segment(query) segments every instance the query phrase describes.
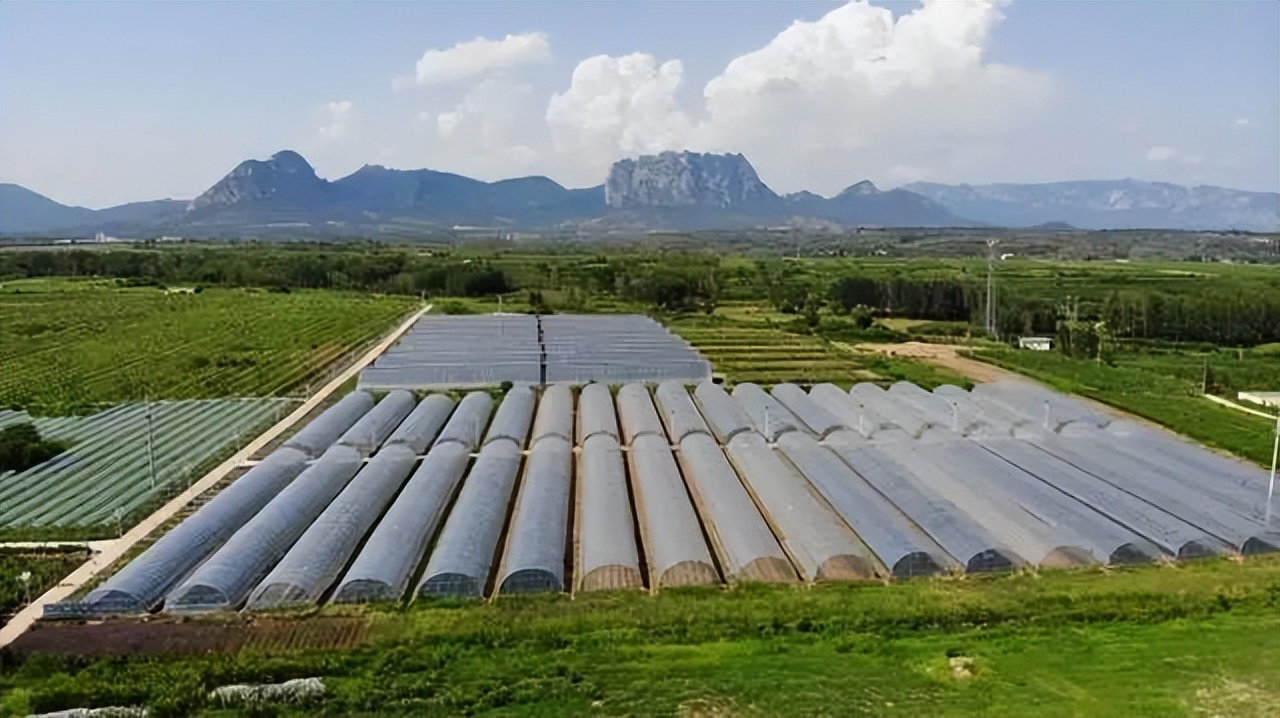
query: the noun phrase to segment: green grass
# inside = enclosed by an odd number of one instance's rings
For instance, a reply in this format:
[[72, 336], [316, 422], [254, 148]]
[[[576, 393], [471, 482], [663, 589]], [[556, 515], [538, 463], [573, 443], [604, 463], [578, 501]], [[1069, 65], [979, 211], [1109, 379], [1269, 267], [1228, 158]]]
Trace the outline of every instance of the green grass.
[[6, 282], [0, 290], [0, 405], [22, 407], [45, 413], [79, 412], [92, 405], [148, 398], [172, 399], [284, 395], [316, 379], [334, 361], [383, 334], [417, 304], [414, 299], [328, 292], [271, 293], [251, 290], [206, 290], [199, 294], [168, 293], [154, 288], [122, 288], [111, 282], [26, 280]]
[[1200, 394], [1205, 363], [1207, 359], [1217, 392], [1234, 399], [1235, 389], [1275, 386], [1276, 370], [1275, 358], [1230, 350], [1205, 353], [1173, 352], [1149, 353], [1121, 352], [1114, 359], [1114, 366], [1093, 361], [1071, 359], [1058, 353], [987, 349], [974, 353], [977, 358], [1029, 375], [1061, 391], [1078, 394], [1118, 407], [1192, 438], [1263, 465], [1270, 465], [1275, 422], [1212, 403]]
[[[34, 599], [56, 584], [86, 560], [86, 555], [84, 551], [68, 552], [51, 552], [28, 550], [0, 549], [0, 619], [6, 620], [26, 602], [28, 595]], [[26, 571], [32, 575], [25, 585], [19, 577]]]
[[1262, 716], [1280, 711], [1280, 608], [1276, 556], [1121, 570], [1097, 569], [807, 588], [749, 587], [585, 596], [506, 599], [490, 604], [368, 609], [372, 643], [357, 649], [170, 658], [129, 657], [91, 662], [37, 657], [0, 675], [0, 689], [21, 697], [25, 709], [170, 701], [175, 693], [197, 697], [213, 686], [321, 675], [330, 689], [322, 704], [294, 711], [306, 715], [621, 715], [1150, 716]]

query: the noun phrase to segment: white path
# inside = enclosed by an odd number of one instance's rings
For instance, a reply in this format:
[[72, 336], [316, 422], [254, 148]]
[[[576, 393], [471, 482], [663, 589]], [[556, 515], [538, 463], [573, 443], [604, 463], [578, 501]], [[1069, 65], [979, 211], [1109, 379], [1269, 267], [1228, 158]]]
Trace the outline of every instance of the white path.
[[410, 328], [422, 314], [430, 310], [433, 305], [426, 305], [413, 314], [380, 342], [311, 396], [292, 413], [271, 427], [236, 453], [115, 541], [93, 542], [98, 552], [59, 583], [19, 612], [0, 629], [0, 649], [8, 645], [29, 628], [42, 614], [44, 606], [63, 600], [121, 557], [133, 546], [176, 514], [195, 498], [215, 485], [234, 469], [242, 465], [254, 454], [306, 416], [330, 395], [384, 352]]

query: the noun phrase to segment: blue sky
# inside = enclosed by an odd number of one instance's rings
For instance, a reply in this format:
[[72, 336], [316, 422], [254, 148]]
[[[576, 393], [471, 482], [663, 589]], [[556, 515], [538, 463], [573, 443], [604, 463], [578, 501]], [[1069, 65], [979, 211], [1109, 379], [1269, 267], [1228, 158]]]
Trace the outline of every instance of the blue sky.
[[0, 3], [0, 176], [66, 203], [97, 207], [135, 200], [195, 196], [242, 160], [289, 148], [301, 151], [325, 177], [339, 177], [366, 163], [447, 170], [487, 179], [542, 173], [570, 186], [596, 185], [616, 158], [667, 149], [743, 152], [775, 190], [832, 193], [867, 177], [885, 188], [916, 180], [957, 182], [1130, 178], [1280, 191], [1280, 3], [1258, 0], [1088, 2], [1032, 0], [993, 4], [948, 0], [938, 3], [731, 2], [369, 3]]

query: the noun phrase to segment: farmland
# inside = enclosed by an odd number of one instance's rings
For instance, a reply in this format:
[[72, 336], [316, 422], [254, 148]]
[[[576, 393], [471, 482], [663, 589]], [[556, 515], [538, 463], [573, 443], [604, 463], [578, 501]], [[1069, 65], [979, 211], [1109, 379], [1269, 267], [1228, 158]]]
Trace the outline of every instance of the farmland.
[[0, 405], [53, 414], [81, 413], [96, 405], [151, 399], [181, 399], [285, 395], [318, 380], [334, 361], [379, 336], [416, 304], [412, 299], [326, 292], [271, 293], [266, 291], [209, 289], [198, 293], [168, 291], [152, 287], [130, 288], [108, 281], [22, 280], [4, 282], [0, 301]]
[[[1275, 556], [1232, 556], [1139, 567], [1027, 568], [1005, 573], [798, 586], [739, 585], [498, 598], [483, 602], [433, 601], [265, 611], [250, 619], [235, 615], [41, 625], [0, 658], [0, 715], [92, 705], [149, 705], [155, 715], [222, 715], [205, 697], [214, 686], [322, 676], [329, 690], [319, 705], [278, 707], [283, 714], [376, 715], [778, 715], [1273, 715], [1280, 711], [1280, 627]], [[857, 351], [858, 344], [923, 339], [953, 344], [1061, 390], [1104, 401], [1256, 462], [1270, 462], [1271, 423], [1209, 403], [1199, 389], [1230, 398], [1240, 389], [1275, 388], [1275, 363], [1272, 318], [1280, 287], [1274, 267], [1178, 263], [1056, 262], [1014, 258], [997, 266], [1001, 336], [1054, 331], [1059, 320], [1076, 317], [1115, 328], [1104, 362], [1015, 350], [990, 340], [978, 326], [985, 263], [974, 260], [776, 256], [632, 247], [548, 252], [476, 249], [327, 248], [128, 249], [139, 267], [102, 273], [122, 279], [204, 286], [199, 294], [126, 286], [112, 279], [17, 279], [0, 289], [0, 398], [39, 413], [70, 414], [104, 402], [293, 394], [320, 379], [332, 361], [383, 332], [426, 294], [444, 312], [648, 312], [704, 353], [731, 384], [913, 382], [927, 388], [970, 381], [927, 363]]]
[[[81, 550], [63, 551], [50, 551], [30, 549], [0, 549], [0, 617], [6, 620], [13, 611], [26, 602], [28, 596], [38, 596], [57, 582], [85, 560], [87, 553]], [[30, 576], [25, 583], [19, 576], [28, 572]]]
[[[1273, 716], [1280, 706], [1280, 623], [1274, 577], [1280, 565], [1273, 556], [1244, 561], [1208, 560], [1174, 568], [1084, 570], [914, 581], [891, 585], [679, 590], [653, 596], [619, 593], [574, 598], [505, 598], [487, 606], [324, 610], [322, 614], [360, 617], [367, 627], [351, 648], [319, 650], [268, 621], [260, 640], [238, 636], [213, 656], [66, 658], [34, 656], [0, 676], [10, 714], [72, 706], [148, 704], [166, 714], [214, 714], [203, 696], [212, 686], [322, 676], [329, 688], [320, 706], [282, 709], [285, 714], [369, 715], [611, 715], [642, 714], [877, 715], [1112, 716], [1116, 715]], [[38, 628], [17, 645], [68, 650], [60, 631], [77, 638], [75, 653], [112, 652], [126, 624]], [[152, 636], [146, 652], [204, 652], [184, 630], [170, 634], [169, 644], [146, 623], [138, 633]], [[331, 619], [295, 617], [294, 624], [328, 634]], [[205, 623], [210, 641], [219, 637], [231, 622]], [[94, 630], [115, 638], [93, 643]]]

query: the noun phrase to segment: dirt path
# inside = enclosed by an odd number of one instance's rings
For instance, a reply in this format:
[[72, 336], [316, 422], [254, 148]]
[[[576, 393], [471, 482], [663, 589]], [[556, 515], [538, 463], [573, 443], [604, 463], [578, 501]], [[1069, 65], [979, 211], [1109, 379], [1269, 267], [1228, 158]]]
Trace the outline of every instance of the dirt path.
[[867, 344], [847, 345], [850, 350], [856, 352], [868, 352], [922, 360], [979, 382], [988, 382], [1006, 379], [1020, 379], [1026, 381], [1033, 381], [1027, 377], [993, 365], [964, 357], [959, 355], [960, 346], [917, 342], [907, 342], [895, 344]]
[[116, 540], [97, 542], [99, 550], [86, 562], [55, 586], [19, 612], [0, 629], [0, 649], [8, 645], [24, 632], [42, 615], [44, 606], [63, 600], [123, 556], [130, 548], [168, 520], [198, 496], [214, 486], [230, 472], [254, 455], [257, 451], [294, 425], [325, 399], [384, 352], [410, 328], [422, 314], [431, 309], [431, 305], [427, 305], [412, 315], [380, 342], [311, 396], [293, 412], [249, 443], [236, 453]]

